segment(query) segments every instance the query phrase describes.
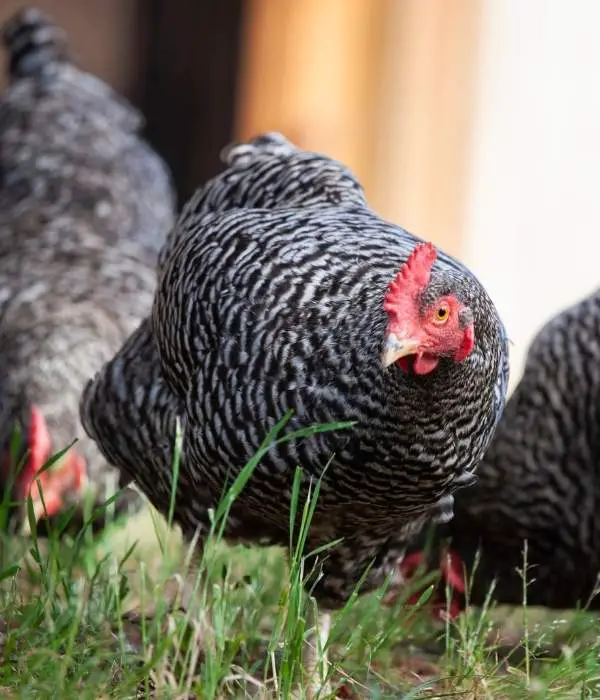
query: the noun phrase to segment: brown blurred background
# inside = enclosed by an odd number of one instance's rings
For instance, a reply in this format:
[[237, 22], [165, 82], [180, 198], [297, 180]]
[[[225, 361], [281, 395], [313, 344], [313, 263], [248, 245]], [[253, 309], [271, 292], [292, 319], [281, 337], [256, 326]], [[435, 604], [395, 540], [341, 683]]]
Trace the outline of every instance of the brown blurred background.
[[[374, 206], [385, 216], [430, 237], [454, 252], [459, 252], [465, 167], [465, 142], [469, 136], [478, 0], [202, 0], [37, 0], [36, 5], [52, 14], [67, 31], [81, 66], [107, 81], [141, 108], [147, 118], [147, 136], [171, 166], [181, 198], [187, 198], [197, 185], [219, 170], [218, 150], [232, 138], [243, 138], [268, 129], [281, 131], [301, 146], [323, 151], [346, 162], [360, 177]], [[24, 4], [16, 0], [0, 0], [0, 22]]]

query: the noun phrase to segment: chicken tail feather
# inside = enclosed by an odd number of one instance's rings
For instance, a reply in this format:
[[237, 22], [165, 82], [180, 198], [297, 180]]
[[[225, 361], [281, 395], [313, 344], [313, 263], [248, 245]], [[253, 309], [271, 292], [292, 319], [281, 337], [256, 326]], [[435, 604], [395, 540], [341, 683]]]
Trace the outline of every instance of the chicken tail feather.
[[36, 8], [26, 8], [14, 15], [5, 25], [2, 31], [2, 39], [9, 55], [9, 73], [11, 81], [41, 75], [59, 64], [67, 62], [70, 58], [66, 32], [55, 24], [48, 16]]

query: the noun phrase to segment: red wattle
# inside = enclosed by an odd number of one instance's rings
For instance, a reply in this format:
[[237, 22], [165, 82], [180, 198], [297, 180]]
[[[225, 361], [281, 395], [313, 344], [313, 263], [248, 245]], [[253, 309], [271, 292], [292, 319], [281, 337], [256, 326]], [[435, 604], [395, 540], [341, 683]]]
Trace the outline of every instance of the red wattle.
[[417, 354], [413, 364], [413, 370], [416, 375], [426, 375], [433, 371], [439, 365], [439, 358], [427, 353]]

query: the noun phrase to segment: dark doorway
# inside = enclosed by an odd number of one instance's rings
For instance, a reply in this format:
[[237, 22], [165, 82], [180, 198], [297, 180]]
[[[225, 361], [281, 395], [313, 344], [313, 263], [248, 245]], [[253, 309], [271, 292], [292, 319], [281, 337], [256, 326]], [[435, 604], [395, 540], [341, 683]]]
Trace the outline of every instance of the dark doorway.
[[240, 43], [243, 18], [243, 0], [149, 0], [149, 26], [146, 52], [145, 88], [139, 105], [147, 117], [147, 136], [172, 168], [181, 201], [185, 201], [201, 183], [221, 170], [219, 151], [233, 137], [234, 117]]

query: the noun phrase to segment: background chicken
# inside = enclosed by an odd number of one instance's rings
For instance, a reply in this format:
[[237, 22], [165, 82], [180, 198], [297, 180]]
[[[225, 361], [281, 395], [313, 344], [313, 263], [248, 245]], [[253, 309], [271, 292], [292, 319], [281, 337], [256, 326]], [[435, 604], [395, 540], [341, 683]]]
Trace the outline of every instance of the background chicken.
[[[53, 453], [65, 448], [76, 437], [84, 438], [67, 455], [63, 465], [43, 476], [44, 495], [49, 515], [61, 510], [66, 492], [77, 491], [87, 482], [101, 501], [119, 478], [79, 427], [78, 400], [85, 381], [95, 369], [112, 356], [151, 308], [156, 254], [173, 221], [174, 201], [169, 172], [158, 156], [140, 138], [141, 116], [102, 82], [78, 69], [69, 59], [64, 33], [40, 12], [32, 9], [19, 12], [4, 28], [3, 37], [9, 56], [10, 86], [0, 100], [0, 350], [4, 367], [0, 380], [0, 447], [4, 456], [2, 479], [9, 483], [9, 442], [14, 427], [20, 427], [31, 456], [17, 478], [12, 496], [22, 498], [29, 493], [35, 473]], [[116, 503], [119, 510], [138, 497], [131, 490]], [[41, 513], [41, 502], [34, 492], [37, 513]]]
[[[455, 518], [447, 528], [441, 528], [437, 536], [451, 539], [452, 557], [456, 573], [464, 567], [473, 584], [468, 597], [474, 605], [482, 604], [494, 578], [496, 582], [493, 598], [502, 604], [521, 604], [523, 600], [523, 576], [518, 572], [527, 566], [527, 604], [562, 609], [585, 605], [592, 609], [600, 608], [597, 595], [600, 571], [600, 522], [598, 518], [600, 439], [598, 432], [600, 377], [600, 291], [595, 293], [554, 317], [538, 334], [529, 349], [522, 379], [509, 401], [493, 442], [478, 471], [478, 485], [457, 497]], [[457, 613], [465, 601], [458, 590], [454, 606]], [[479, 547], [481, 558], [474, 570], [475, 554]], [[524, 557], [525, 539], [527, 543], [526, 561]]]
[[455, 260], [376, 216], [368, 207], [360, 184], [340, 162], [298, 149], [275, 133], [226, 150], [227, 170], [200, 189], [184, 209], [160, 256], [159, 283], [152, 316], [85, 390], [81, 405], [83, 426], [107, 457], [133, 478], [163, 514], [169, 509], [171, 478], [167, 429], [180, 414], [186, 433], [174, 516], [188, 539], [206, 527], [225, 486], [253, 456], [270, 429], [292, 408], [291, 429], [344, 420], [357, 421], [352, 429], [318, 434], [271, 447], [232, 508], [225, 535], [231, 539], [289, 546], [290, 497], [295, 465], [303, 466], [305, 497], [310, 478], [322, 478], [320, 497], [306, 546], [307, 553], [342, 537], [343, 541], [319, 560], [320, 576], [310, 579], [310, 589], [325, 611], [338, 608], [347, 601], [368, 565], [362, 593], [378, 587], [403, 554], [406, 542], [432, 517], [443, 520], [452, 516], [452, 491], [473, 481], [472, 473], [486, 449], [503, 407], [508, 373], [505, 334], [493, 304], [473, 275]]

